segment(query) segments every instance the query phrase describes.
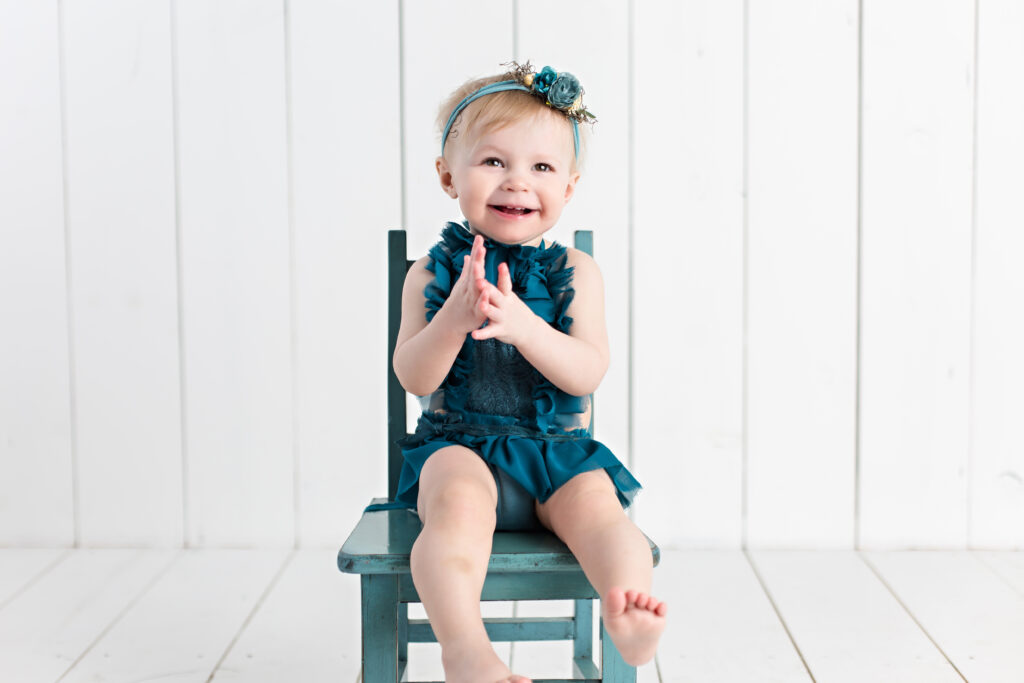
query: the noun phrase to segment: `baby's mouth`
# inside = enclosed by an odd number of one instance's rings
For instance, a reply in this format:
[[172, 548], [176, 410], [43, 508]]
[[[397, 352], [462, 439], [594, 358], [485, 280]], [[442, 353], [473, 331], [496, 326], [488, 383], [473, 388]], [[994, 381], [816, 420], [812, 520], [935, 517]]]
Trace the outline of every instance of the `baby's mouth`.
[[526, 215], [533, 212], [534, 210], [529, 208], [512, 206], [498, 205], [490, 205], [492, 209], [507, 215], [514, 216]]

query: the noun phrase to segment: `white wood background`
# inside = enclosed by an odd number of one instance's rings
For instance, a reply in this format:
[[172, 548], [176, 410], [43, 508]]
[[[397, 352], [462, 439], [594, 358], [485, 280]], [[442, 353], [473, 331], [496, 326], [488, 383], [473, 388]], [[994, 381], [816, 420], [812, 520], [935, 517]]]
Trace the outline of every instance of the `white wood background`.
[[607, 287], [613, 363], [598, 395], [598, 436], [632, 466], [646, 488], [635, 507], [637, 521], [662, 546], [681, 548], [1024, 548], [1024, 204], [1023, 4], [1017, 0], [739, 0], [544, 2], [539, 0], [342, 2], [322, 0], [0, 0], [0, 546], [315, 547], [339, 545], [371, 496], [384, 493], [384, 231], [404, 225], [414, 254], [423, 253], [458, 208], [436, 186], [434, 117], [440, 99], [466, 78], [492, 72], [511, 57], [575, 72], [597, 116], [578, 193], [553, 234], [566, 242], [575, 228], [592, 228]]

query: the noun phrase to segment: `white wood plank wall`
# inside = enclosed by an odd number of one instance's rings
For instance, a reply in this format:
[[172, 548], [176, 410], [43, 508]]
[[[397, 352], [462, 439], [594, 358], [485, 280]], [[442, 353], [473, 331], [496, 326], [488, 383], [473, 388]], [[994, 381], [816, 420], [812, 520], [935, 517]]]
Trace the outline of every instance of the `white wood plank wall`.
[[575, 228], [592, 228], [605, 279], [613, 363], [598, 395], [598, 434], [646, 483], [634, 516], [661, 545], [680, 548], [1023, 548], [1024, 544], [1024, 310], [1023, 127], [1024, 10], [1018, 0], [868, 0], [545, 2], [258, 0], [60, 0], [44, 3], [0, 2], [0, 546], [290, 547], [340, 544], [368, 499], [384, 492], [384, 231], [405, 225], [413, 254], [423, 253], [458, 208], [436, 186], [434, 117], [440, 100], [458, 84], [514, 58], [576, 72], [600, 121], [590, 137], [583, 180], [553, 237], [568, 243]]

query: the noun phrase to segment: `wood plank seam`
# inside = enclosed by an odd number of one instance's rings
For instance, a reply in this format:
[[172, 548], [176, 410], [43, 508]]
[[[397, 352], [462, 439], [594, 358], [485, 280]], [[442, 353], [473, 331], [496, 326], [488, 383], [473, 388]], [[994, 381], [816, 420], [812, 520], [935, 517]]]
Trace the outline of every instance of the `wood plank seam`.
[[813, 683], [816, 680], [801, 650], [781, 613], [777, 604], [755, 563], [748, 549], [744, 548], [742, 552], [748, 561], [754, 574], [785, 632], [801, 661]]
[[988, 561], [987, 561], [983, 555], [976, 552], [968, 552], [969, 556], [974, 557], [991, 572], [997, 576], [1000, 581], [1004, 583], [1014, 591], [1024, 597], [1024, 593], [1016, 586], [993, 565]]
[[137, 605], [170, 570], [174, 565], [184, 557], [186, 550], [179, 550], [167, 563], [144, 587], [100, 632], [93, 640], [78, 656], [59, 677], [55, 683], [59, 683], [80, 664], [83, 659], [90, 653], [97, 644], [101, 642], [112, 629]]
[[856, 553], [865, 564], [875, 575], [909, 617], [912, 620], [959, 676], [966, 682], [968, 680], [944, 650], [917, 618], [878, 569], [874, 565], [859, 549]]
[[0, 610], [1, 610], [20, 596], [71, 556], [75, 549], [68, 549], [67, 551], [53, 560], [33, 577], [26, 582], [19, 588], [13, 592], [11, 596], [6, 600], [0, 603]]
[[240, 626], [211, 671], [206, 683], [211, 683], [223, 663], [231, 652], [238, 641], [273, 590], [297, 554], [298, 550], [294, 548], [287, 556]]

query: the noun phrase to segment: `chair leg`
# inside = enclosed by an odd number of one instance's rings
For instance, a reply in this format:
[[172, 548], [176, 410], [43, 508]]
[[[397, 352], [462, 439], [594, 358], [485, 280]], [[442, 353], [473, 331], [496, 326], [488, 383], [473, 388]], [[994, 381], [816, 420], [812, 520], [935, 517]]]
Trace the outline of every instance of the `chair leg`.
[[574, 613], [575, 626], [574, 649], [573, 654], [578, 673], [582, 674], [581, 666], [585, 662], [593, 664], [593, 599], [576, 599]]
[[364, 574], [361, 578], [362, 606], [362, 657], [363, 683], [396, 683], [399, 679], [399, 661], [398, 624], [399, 620], [398, 579], [396, 575], [380, 575]]
[[408, 603], [402, 603], [398, 604], [398, 659], [399, 665], [398, 674], [400, 681], [403, 673], [407, 667], [408, 661], [408, 628], [409, 624], [408, 619]]
[[623, 660], [603, 626], [603, 619], [600, 627], [601, 639], [601, 671], [603, 683], [635, 683], [637, 674], [635, 667], [629, 665]]

